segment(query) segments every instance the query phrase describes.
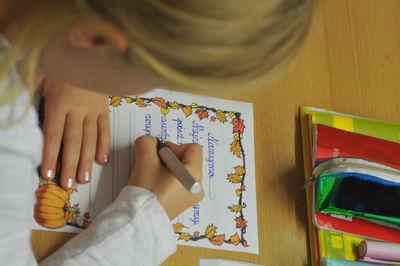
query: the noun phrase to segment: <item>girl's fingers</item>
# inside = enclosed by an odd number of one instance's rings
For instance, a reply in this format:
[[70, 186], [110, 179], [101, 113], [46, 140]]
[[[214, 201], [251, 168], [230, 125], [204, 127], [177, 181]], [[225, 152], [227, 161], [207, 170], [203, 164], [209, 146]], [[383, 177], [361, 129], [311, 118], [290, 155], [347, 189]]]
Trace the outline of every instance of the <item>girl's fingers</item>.
[[151, 170], [160, 166], [162, 166], [158, 156], [157, 151], [157, 145], [156, 147], [157, 142], [156, 138], [147, 136], [141, 136], [135, 140], [134, 146], [135, 162], [135, 171], [138, 170], [145, 172], [147, 168], [147, 170]]
[[134, 147], [133, 145], [135, 160], [135, 164], [134, 171], [131, 177], [130, 184], [133, 185], [142, 187], [154, 192], [155, 185], [162, 170], [162, 166], [157, 153], [156, 142], [157, 144], [156, 138], [145, 136], [141, 136], [135, 140]]
[[182, 149], [182, 154], [180, 158], [183, 164], [188, 165], [190, 165], [197, 168], [201, 168], [202, 164], [202, 157], [203, 159], [202, 153], [202, 149], [201, 145], [197, 143], [192, 143], [194, 144], [190, 144], [186, 147], [180, 147], [176, 148], [177, 152], [180, 152], [180, 149]]
[[73, 186], [77, 179], [86, 184], [90, 179], [92, 165], [95, 155], [98, 162], [103, 164], [108, 160], [110, 137], [109, 127], [108, 106], [109, 101], [107, 95], [100, 94], [73, 87], [58, 81], [50, 80], [46, 78], [43, 85], [43, 94], [46, 100], [45, 109], [45, 121], [44, 125], [45, 145], [43, 159], [43, 163], [41, 169], [41, 175], [48, 179], [54, 177], [57, 171], [61, 166], [61, 186], [66, 189], [70, 189]]
[[67, 115], [65, 123], [65, 127], [63, 139], [63, 145], [62, 164], [61, 181], [61, 185], [64, 189], [68, 190], [72, 188], [76, 181], [76, 174], [77, 166], [79, 161], [82, 142], [82, 127], [83, 121], [81, 117], [75, 117], [71, 115]]
[[44, 140], [44, 146], [43, 161], [41, 167], [41, 176], [48, 180], [52, 180], [55, 176], [56, 170], [56, 166], [60, 149], [64, 129], [65, 115], [63, 112], [60, 116], [60, 112], [50, 112], [46, 114], [43, 126]]
[[83, 123], [83, 133], [78, 170], [76, 178], [78, 179], [80, 183], [88, 183], [91, 179], [92, 167], [95, 155], [96, 146], [97, 138], [97, 122], [95, 118], [91, 117], [86, 117]]
[[[135, 142], [135, 167], [134, 174], [128, 184], [145, 188], [155, 193], [159, 201], [164, 208], [167, 214], [171, 220], [187, 208], [200, 200], [204, 197], [204, 192], [194, 195], [186, 191], [184, 187], [161, 163], [157, 153], [156, 138], [148, 137], [140, 137]], [[176, 145], [168, 142], [167, 144], [182, 162], [197, 181], [201, 182], [202, 178], [201, 170], [202, 156], [201, 146], [197, 144], [192, 144]]]
[[194, 145], [198, 145], [199, 144], [190, 143], [178, 145], [179, 144], [175, 144], [169, 141], [166, 141], [165, 143], [175, 154], [179, 159], [182, 159], [186, 151], [190, 146]]
[[108, 110], [107, 113], [101, 113], [98, 118], [97, 123], [97, 133], [98, 137], [97, 141], [96, 160], [98, 163], [103, 165], [107, 163], [108, 162], [110, 146], [110, 123], [109, 119]]
[[194, 143], [178, 145], [174, 144], [170, 142], [166, 142], [166, 144], [175, 154], [181, 161], [184, 165], [191, 168], [192, 169], [201, 169], [202, 165], [202, 149], [200, 144]]

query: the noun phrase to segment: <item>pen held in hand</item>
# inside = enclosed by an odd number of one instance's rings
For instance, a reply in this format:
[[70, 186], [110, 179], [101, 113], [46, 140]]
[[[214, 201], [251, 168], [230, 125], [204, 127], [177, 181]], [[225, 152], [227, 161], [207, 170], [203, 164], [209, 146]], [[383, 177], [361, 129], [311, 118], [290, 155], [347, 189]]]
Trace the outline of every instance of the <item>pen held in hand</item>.
[[197, 182], [172, 151], [161, 141], [157, 137], [157, 148], [158, 154], [160, 159], [168, 170], [175, 176], [186, 189], [188, 191], [193, 194], [197, 194], [203, 191], [201, 184]]

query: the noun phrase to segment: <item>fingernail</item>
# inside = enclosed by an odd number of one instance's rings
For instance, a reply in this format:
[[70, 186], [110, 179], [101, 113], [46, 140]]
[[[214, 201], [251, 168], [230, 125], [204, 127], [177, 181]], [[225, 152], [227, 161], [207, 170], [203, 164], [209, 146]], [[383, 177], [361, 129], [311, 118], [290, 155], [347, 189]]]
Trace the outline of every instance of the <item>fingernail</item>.
[[90, 180], [90, 175], [88, 171], [85, 171], [83, 176], [83, 180], [87, 182]]
[[46, 174], [46, 177], [52, 179], [55, 177], [55, 172], [52, 170], [48, 170]]
[[67, 181], [66, 185], [68, 188], [72, 188], [73, 186], [74, 181], [73, 180], [72, 178], [68, 178]]
[[106, 154], [105, 153], [102, 157], [104, 163], [107, 163], [108, 161], [108, 155]]

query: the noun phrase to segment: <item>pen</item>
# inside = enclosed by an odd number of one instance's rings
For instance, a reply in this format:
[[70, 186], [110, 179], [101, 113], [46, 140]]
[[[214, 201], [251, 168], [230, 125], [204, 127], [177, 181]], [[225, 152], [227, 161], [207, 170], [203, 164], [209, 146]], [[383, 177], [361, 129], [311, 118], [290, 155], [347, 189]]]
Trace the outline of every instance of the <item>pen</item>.
[[166, 167], [191, 194], [197, 194], [203, 191], [201, 184], [197, 182], [176, 156], [162, 141], [157, 138], [157, 148], [158, 154], [160, 159]]

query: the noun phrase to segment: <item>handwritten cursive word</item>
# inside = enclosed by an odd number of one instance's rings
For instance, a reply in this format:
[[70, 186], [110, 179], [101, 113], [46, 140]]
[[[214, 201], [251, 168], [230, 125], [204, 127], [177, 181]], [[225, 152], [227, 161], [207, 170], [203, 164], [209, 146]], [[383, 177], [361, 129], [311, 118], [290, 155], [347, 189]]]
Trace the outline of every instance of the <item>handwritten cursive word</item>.
[[196, 204], [192, 206], [193, 212], [193, 218], [189, 218], [189, 221], [193, 223], [193, 225], [197, 225], [200, 221], [200, 206], [197, 202]]
[[161, 134], [158, 135], [158, 138], [163, 142], [167, 141], [169, 137], [169, 135], [167, 131], [167, 119], [163, 116], [161, 116]]
[[152, 135], [151, 134], [151, 127], [152, 119], [151, 114], [146, 114], [145, 117], [145, 128], [143, 130], [146, 136]]
[[213, 178], [215, 174], [215, 158], [214, 154], [215, 150], [218, 145], [219, 140], [215, 138], [212, 134], [212, 132], [209, 132], [208, 135], [208, 157], [205, 158], [205, 161], [208, 162], [208, 173], [209, 179]]
[[192, 124], [192, 130], [189, 134], [192, 138], [192, 142], [194, 143], [198, 143], [200, 139], [199, 133], [202, 131], [205, 131], [204, 126], [200, 125], [197, 121], [193, 121]]
[[184, 137], [183, 130], [183, 121], [179, 118], [175, 118], [177, 119], [172, 119], [172, 121], [177, 123], [177, 131], [176, 144], [183, 144]]

